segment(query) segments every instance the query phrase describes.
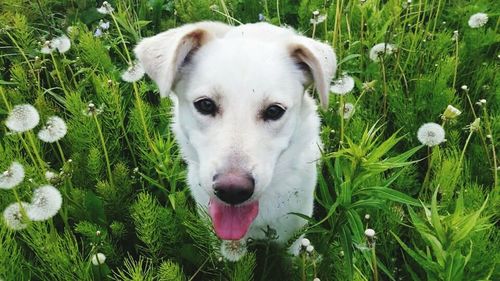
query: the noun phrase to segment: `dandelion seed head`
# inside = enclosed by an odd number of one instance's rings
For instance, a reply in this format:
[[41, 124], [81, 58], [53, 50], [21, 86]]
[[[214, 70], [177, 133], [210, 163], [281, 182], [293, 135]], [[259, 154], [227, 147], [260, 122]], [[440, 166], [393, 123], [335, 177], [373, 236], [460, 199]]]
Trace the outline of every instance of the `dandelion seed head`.
[[320, 281], [320, 278], [317, 277], [312, 280], [314, 281]]
[[309, 253], [312, 253], [314, 250], [314, 246], [313, 245], [309, 245], [306, 247], [306, 251]]
[[344, 119], [348, 119], [351, 118], [355, 111], [355, 108], [353, 104], [351, 103], [345, 103], [343, 107], [344, 108], [340, 108], [339, 111], [341, 115]]
[[122, 75], [121, 77], [124, 81], [132, 83], [133, 82], [135, 82], [139, 80], [144, 76], [145, 72], [143, 66], [139, 63], [138, 62], [128, 68]]
[[386, 43], [380, 43], [375, 45], [370, 49], [369, 56], [372, 61], [377, 62], [379, 61], [381, 56], [387, 55], [391, 55], [392, 53], [396, 51], [396, 47], [392, 44]]
[[14, 161], [7, 170], [1, 173], [0, 176], [0, 189], [11, 189], [16, 186], [20, 184], [23, 180], [25, 176], [25, 173], [24, 168], [19, 162], [15, 161]]
[[51, 116], [53, 117], [49, 117], [45, 125], [38, 133], [38, 135], [39, 139], [45, 142], [50, 143], [56, 142], [65, 136], [67, 132], [67, 126], [64, 120], [61, 118], [57, 116]]
[[468, 86], [466, 85], [462, 85], [461, 88], [462, 90], [467, 91], [468, 91]]
[[102, 14], [111, 14], [114, 10], [114, 8], [106, 1], [104, 1], [101, 7], [97, 8], [97, 11]]
[[27, 214], [30, 219], [34, 221], [43, 221], [51, 218], [57, 214], [60, 209], [62, 205], [62, 198], [61, 194], [58, 189], [51, 185], [45, 185], [38, 188], [34, 191], [31, 203], [27, 210]]
[[311, 244], [309, 239], [305, 238], [304, 237], [301, 241], [301, 245], [304, 247], [306, 247], [310, 245]]
[[326, 15], [319, 15], [317, 16], [313, 17], [315, 18], [310, 19], [310, 23], [314, 25], [320, 24], [321, 23], [325, 21], [327, 17]]
[[57, 174], [52, 171], [46, 171], [44, 175], [47, 181], [51, 182], [52, 181], [56, 179], [57, 178]]
[[442, 126], [436, 123], [427, 123], [422, 125], [419, 129], [417, 133], [417, 137], [418, 139], [421, 143], [430, 147], [437, 145], [445, 141], [445, 132]]
[[371, 218], [370, 214], [365, 214], [364, 218], [366, 219], [364, 220], [369, 220]]
[[480, 118], [476, 118], [468, 127], [471, 132], [474, 131], [478, 131], [480, 128]]
[[370, 228], [366, 229], [364, 233], [366, 237], [370, 239], [374, 238], [375, 234], [376, 234], [374, 230]]
[[91, 261], [94, 266], [98, 266], [104, 264], [106, 260], [106, 256], [102, 253], [97, 253], [92, 256]]
[[37, 126], [40, 120], [39, 114], [35, 107], [29, 104], [24, 104], [20, 105], [16, 105], [9, 114], [8, 118], [5, 122], [7, 127], [13, 132], [24, 132], [32, 129]]
[[68, 51], [70, 49], [71, 45], [71, 41], [66, 35], [62, 35], [62, 36], [55, 38], [52, 41], [52, 45], [57, 49], [59, 53], [64, 53]]
[[320, 15], [320, 12], [317, 10], [316, 10], [312, 12], [313, 17], [316, 17]]
[[89, 102], [86, 109], [82, 112], [87, 116], [92, 116], [101, 114], [103, 111], [103, 106], [99, 107], [97, 107], [94, 103], [90, 102]]
[[468, 21], [468, 25], [472, 28], [479, 28], [484, 26], [488, 21], [488, 15], [484, 13], [476, 13], [470, 17]]
[[7, 227], [13, 230], [20, 230], [24, 229], [28, 226], [26, 223], [25, 219], [24, 219], [21, 211], [21, 207], [26, 210], [28, 208], [29, 204], [25, 202], [21, 202], [21, 204], [18, 203], [18, 202], [10, 204], [4, 211], [3, 214], [4, 221]]
[[486, 99], [481, 99], [478, 101], [482, 104], [486, 104], [487, 103]]
[[214, 4], [210, 6], [209, 9], [213, 11], [218, 11], [219, 9], [218, 5]]
[[239, 260], [247, 253], [247, 249], [246, 244], [243, 240], [223, 240], [221, 246], [221, 253], [224, 258], [232, 262], [235, 262]]
[[344, 95], [348, 93], [353, 90], [355, 84], [354, 80], [351, 76], [347, 75], [343, 75], [342, 77], [338, 79], [333, 82], [330, 88], [330, 91], [339, 95]]
[[55, 50], [55, 48], [52, 43], [52, 41], [45, 41], [40, 50], [40, 52], [44, 54], [48, 54], [53, 53], [51, 52]]

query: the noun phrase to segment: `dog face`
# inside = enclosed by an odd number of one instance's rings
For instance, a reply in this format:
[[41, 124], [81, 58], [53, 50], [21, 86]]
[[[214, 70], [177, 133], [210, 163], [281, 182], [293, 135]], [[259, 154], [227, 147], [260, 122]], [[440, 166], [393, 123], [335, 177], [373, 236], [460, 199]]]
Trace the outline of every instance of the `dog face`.
[[175, 122], [173, 126], [183, 154], [188, 163], [190, 176], [190, 188], [197, 201], [208, 201], [210, 214], [217, 234], [221, 239], [234, 240], [243, 238], [259, 211], [259, 201], [268, 190], [280, 158], [294, 140], [301, 117], [312, 107], [304, 106], [304, 87], [314, 79], [323, 104], [327, 103], [328, 86], [335, 67], [335, 58], [330, 47], [299, 35], [291, 31], [266, 24], [257, 24], [232, 27], [217, 23], [205, 22], [181, 27], [144, 40], [135, 49], [136, 54], [148, 74], [159, 86], [161, 95], [165, 95], [173, 89], [175, 96]]

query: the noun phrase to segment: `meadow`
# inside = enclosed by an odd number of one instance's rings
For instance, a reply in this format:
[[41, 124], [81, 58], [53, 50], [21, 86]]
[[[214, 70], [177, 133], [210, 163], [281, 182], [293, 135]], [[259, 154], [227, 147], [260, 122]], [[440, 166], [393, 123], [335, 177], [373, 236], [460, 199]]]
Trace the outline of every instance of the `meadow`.
[[[499, 184], [500, 100], [500, 1], [490, 0], [259, 0], [147, 0], [100, 1], [2, 0], [0, 4], [0, 213], [0, 280], [377, 280], [500, 280]], [[338, 57], [337, 77], [332, 81], [329, 109], [319, 110], [322, 120], [323, 155], [320, 162], [314, 215], [296, 237], [306, 234], [300, 255], [292, 256], [272, 241], [276, 239], [270, 224], [264, 241], [248, 241], [248, 250], [238, 254], [224, 247], [214, 234], [208, 217], [198, 213], [185, 181], [186, 169], [170, 128], [172, 101], [160, 98], [157, 87], [137, 65], [132, 50], [139, 40], [174, 27], [202, 20], [214, 20], [236, 25], [261, 21], [297, 29], [301, 34], [332, 44]], [[235, 263], [230, 255], [238, 255]]]

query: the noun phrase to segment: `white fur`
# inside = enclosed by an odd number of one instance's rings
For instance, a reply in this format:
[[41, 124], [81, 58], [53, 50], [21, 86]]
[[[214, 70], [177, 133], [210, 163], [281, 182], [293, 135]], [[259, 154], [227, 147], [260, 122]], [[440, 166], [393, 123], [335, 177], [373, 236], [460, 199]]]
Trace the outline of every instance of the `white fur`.
[[[188, 165], [188, 182], [194, 199], [206, 210], [210, 198], [214, 196], [212, 177], [220, 171], [237, 168], [251, 173], [255, 180], [255, 191], [251, 200], [259, 200], [259, 213], [245, 237], [264, 238], [264, 231], [268, 225], [277, 231], [280, 242], [286, 242], [292, 234], [306, 223], [304, 219], [288, 213], [297, 212], [311, 217], [313, 209], [313, 197], [316, 180], [316, 162], [320, 155], [319, 121], [314, 100], [304, 92], [312, 75], [323, 106], [327, 106], [329, 85], [336, 68], [336, 59], [332, 49], [327, 45], [299, 35], [290, 29], [280, 28], [264, 23], [250, 24], [233, 27], [219, 23], [201, 22], [180, 27], [143, 40], [135, 49], [136, 54], [148, 74], [157, 84], [163, 97], [173, 90], [174, 110], [174, 122], [172, 126], [184, 157]], [[193, 105], [194, 100], [205, 96], [215, 100], [222, 111], [214, 117], [203, 115], [197, 112]], [[275, 121], [263, 121], [258, 114], [272, 103], [280, 103], [288, 108], [283, 117]], [[310, 69], [309, 76], [297, 63], [305, 63]]]

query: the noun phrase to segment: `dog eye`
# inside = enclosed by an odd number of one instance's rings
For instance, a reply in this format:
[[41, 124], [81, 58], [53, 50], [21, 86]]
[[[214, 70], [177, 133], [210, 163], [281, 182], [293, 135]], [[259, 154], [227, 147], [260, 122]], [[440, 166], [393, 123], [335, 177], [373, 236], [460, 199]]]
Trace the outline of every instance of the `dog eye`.
[[202, 98], [197, 100], [193, 103], [198, 112], [204, 115], [210, 115], [215, 116], [216, 112], [217, 114], [218, 109], [215, 103], [212, 99], [208, 98]]
[[269, 106], [262, 114], [264, 121], [273, 120], [277, 120], [282, 117], [286, 110], [283, 106], [276, 104]]

